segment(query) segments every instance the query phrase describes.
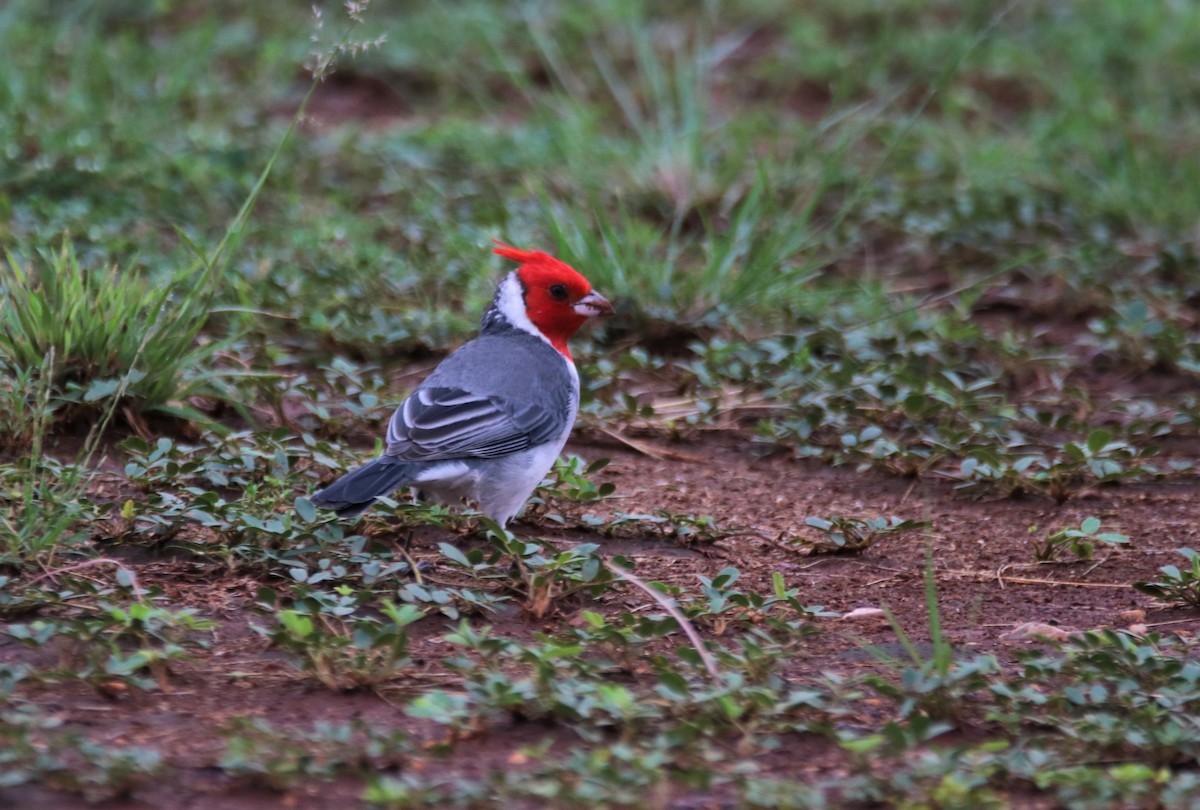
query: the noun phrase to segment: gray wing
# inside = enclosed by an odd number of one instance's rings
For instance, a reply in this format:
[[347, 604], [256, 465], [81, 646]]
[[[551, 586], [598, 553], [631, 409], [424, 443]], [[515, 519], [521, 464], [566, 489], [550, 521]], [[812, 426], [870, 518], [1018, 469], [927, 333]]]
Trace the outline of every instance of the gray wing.
[[393, 415], [388, 425], [386, 455], [409, 461], [430, 461], [461, 458], [492, 458], [513, 453], [556, 438], [563, 429], [563, 416], [534, 403], [515, 404], [498, 397], [475, 394], [458, 388], [433, 386], [419, 388], [402, 403]]

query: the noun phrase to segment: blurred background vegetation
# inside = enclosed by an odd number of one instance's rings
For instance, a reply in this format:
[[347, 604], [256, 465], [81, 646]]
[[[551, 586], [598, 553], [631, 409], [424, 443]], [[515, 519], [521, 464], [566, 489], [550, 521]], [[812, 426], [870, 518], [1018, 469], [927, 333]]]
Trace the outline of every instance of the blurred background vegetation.
[[[931, 332], [955, 363], [962, 346], [1007, 335], [1008, 361], [989, 365], [1011, 385], [1011, 366], [1067, 350], [1057, 367], [1194, 370], [1200, 192], [1200, 51], [1194, 45], [1200, 10], [1194, 3], [799, 0], [792, 2], [377, 2], [357, 26], [334, 4], [317, 21], [304, 3], [14, 2], [0, 10], [0, 243], [11, 265], [0, 280], [17, 302], [63, 311], [39, 286], [40, 273], [71, 277], [83, 301], [116, 296], [78, 324], [0, 320], [0, 365], [10, 400], [21, 372], [55, 346], [54, 397], [102, 403], [126, 368], [138, 370], [121, 394], [152, 408], [195, 417], [187, 397], [254, 398], [229, 386], [289, 363], [395, 362], [443, 350], [470, 333], [501, 268], [487, 253], [491, 237], [555, 251], [621, 302], [622, 316], [597, 335], [601, 344], [680, 353], [694, 336], [754, 336], [806, 326], [839, 332], [882, 321], [874, 333]], [[315, 93], [296, 137], [284, 148], [227, 265], [197, 270], [196, 252], [213, 253], [282, 137], [310, 83], [311, 51], [328, 51], [348, 32], [355, 41], [387, 40], [339, 63]], [[163, 309], [176, 309], [169, 342], [161, 329], [113, 336], [89, 320], [151, 324]]]

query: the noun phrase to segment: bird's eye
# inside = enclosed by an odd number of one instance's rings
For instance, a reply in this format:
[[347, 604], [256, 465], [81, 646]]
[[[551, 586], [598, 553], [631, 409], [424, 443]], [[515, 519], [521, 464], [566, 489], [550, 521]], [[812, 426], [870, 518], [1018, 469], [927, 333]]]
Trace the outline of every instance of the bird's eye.
[[548, 289], [549, 293], [553, 299], [560, 301], [564, 301], [568, 299], [568, 288], [563, 284], [553, 284]]

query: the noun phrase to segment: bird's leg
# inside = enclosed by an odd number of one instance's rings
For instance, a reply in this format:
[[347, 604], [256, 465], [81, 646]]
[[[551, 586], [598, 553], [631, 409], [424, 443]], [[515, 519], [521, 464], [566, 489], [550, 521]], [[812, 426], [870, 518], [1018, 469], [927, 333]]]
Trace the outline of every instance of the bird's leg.
[[415, 532], [415, 529], [409, 528], [404, 537], [400, 547], [402, 552], [405, 556], [409, 555]]

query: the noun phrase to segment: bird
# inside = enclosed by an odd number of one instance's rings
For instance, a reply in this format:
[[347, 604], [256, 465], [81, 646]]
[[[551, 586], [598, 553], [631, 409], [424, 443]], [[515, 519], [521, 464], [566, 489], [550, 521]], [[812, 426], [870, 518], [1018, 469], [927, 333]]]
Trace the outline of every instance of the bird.
[[483, 316], [478, 335], [450, 354], [400, 403], [388, 422], [383, 455], [345, 474], [311, 496], [312, 504], [347, 518], [363, 514], [379, 499], [405, 486], [446, 505], [472, 500], [483, 514], [505, 528], [553, 466], [574, 426], [580, 399], [579, 377], [567, 342], [589, 319], [613, 314], [614, 306], [571, 266], [540, 250], [520, 250], [495, 240], [494, 253], [519, 264], [500, 281], [493, 300]]

